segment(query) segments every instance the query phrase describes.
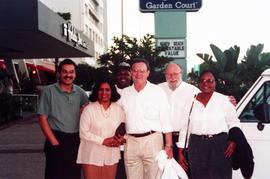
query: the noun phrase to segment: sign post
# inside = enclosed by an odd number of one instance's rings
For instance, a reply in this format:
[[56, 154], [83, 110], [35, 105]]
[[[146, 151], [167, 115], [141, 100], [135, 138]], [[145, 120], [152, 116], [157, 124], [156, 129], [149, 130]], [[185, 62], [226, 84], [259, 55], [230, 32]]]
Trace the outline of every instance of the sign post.
[[173, 58], [176, 63], [182, 66], [183, 72], [183, 80], [187, 79], [187, 70], [186, 51], [187, 47], [186, 36], [186, 12], [193, 12], [197, 11], [201, 8], [202, 4], [202, 0], [140, 0], [140, 11], [144, 13], [149, 13], [153, 12], [155, 16], [155, 33], [156, 45], [159, 46], [165, 47], [166, 50], [160, 55], [162, 55]]
[[202, 4], [202, 0], [140, 0], [140, 11], [143, 12], [153, 12], [165, 10], [168, 11], [176, 10], [177, 11], [197, 11], [201, 8]]

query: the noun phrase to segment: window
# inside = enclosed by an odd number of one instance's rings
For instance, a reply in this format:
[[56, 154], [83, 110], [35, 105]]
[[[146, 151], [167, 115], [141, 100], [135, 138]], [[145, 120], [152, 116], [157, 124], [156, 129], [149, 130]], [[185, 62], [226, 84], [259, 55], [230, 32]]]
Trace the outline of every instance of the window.
[[85, 25], [85, 35], [89, 36], [88, 35], [88, 27], [89, 26]]
[[253, 97], [249, 102], [239, 117], [241, 121], [247, 121], [254, 122], [258, 122], [258, 120], [255, 116], [254, 113], [254, 109], [261, 104], [266, 103], [268, 107], [267, 108], [269, 114], [270, 112], [270, 82], [268, 81], [269, 82], [265, 82], [262, 86]]
[[89, 28], [89, 39], [93, 38], [92, 37], [92, 30], [93, 29]]
[[85, 13], [87, 16], [88, 12], [88, 7], [86, 3], [85, 5]]

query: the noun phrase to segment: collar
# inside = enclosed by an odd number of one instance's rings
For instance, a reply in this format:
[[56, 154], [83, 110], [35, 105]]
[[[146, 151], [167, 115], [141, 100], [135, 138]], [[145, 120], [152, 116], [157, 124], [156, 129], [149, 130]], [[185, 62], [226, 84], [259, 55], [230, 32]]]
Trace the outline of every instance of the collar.
[[[63, 90], [60, 86], [59, 82], [58, 81], [55, 85], [58, 90], [63, 93], [67, 93], [67, 92]], [[72, 86], [71, 94], [72, 93], [76, 92], [76, 89], [74, 83]]]

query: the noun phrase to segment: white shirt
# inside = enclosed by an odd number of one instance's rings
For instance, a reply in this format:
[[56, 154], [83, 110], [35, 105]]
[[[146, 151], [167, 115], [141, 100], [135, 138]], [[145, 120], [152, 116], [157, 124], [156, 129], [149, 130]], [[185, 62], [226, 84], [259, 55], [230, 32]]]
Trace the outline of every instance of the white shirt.
[[[190, 120], [189, 133], [199, 135], [210, 135], [218, 134], [222, 132], [228, 133], [229, 129], [233, 127], [240, 127], [240, 121], [238, 118], [235, 107], [233, 105], [229, 100], [228, 97], [220, 93], [214, 92], [206, 106], [205, 106], [200, 102], [195, 99], [193, 108], [190, 116]], [[177, 144], [178, 147], [183, 148], [185, 140], [186, 135], [187, 123], [185, 129], [180, 131], [179, 140]]]
[[116, 130], [120, 123], [124, 121], [125, 116], [124, 111], [121, 106], [116, 103], [112, 103], [106, 111], [97, 101], [86, 106], [81, 115], [80, 122], [80, 135], [81, 141], [78, 152], [77, 163], [98, 165], [96, 166], [112, 165], [119, 162], [120, 156], [120, 151], [119, 147], [109, 147], [102, 145], [104, 139], [110, 137], [114, 136]]
[[116, 84], [115, 86], [117, 91], [120, 95], [121, 96], [123, 89], [118, 88]]
[[192, 85], [182, 81], [178, 87], [174, 90], [169, 89], [169, 84], [166, 82], [159, 84], [159, 85], [165, 92], [167, 96], [170, 105], [171, 117], [171, 122], [173, 127], [173, 131], [180, 131], [180, 130], [183, 126], [188, 118], [189, 113], [193, 99], [196, 94], [200, 92], [200, 90], [196, 87]]
[[146, 86], [139, 92], [137, 92], [133, 85], [123, 89], [119, 103], [123, 106], [126, 114], [126, 127], [127, 133], [143, 133], [148, 132], [152, 130], [162, 132], [171, 132], [172, 130], [170, 119], [169, 106], [168, 101], [164, 92], [160, 87], [154, 84], [147, 82]]

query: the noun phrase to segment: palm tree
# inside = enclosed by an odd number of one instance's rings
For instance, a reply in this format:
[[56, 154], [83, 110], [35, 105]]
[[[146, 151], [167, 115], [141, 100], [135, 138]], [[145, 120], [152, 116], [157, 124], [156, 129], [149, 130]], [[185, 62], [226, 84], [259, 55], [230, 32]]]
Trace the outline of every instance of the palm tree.
[[240, 82], [240, 79], [238, 78], [237, 71], [237, 63], [240, 51], [240, 48], [237, 46], [231, 47], [223, 52], [222, 50], [213, 44], [211, 44], [210, 47], [213, 53], [216, 60], [216, 61], [212, 60], [212, 56], [208, 54], [206, 54], [198, 53], [197, 56], [201, 58], [204, 62], [200, 65], [200, 70], [202, 71], [207, 70], [211, 70], [216, 74], [217, 82], [217, 91], [221, 92], [222, 93], [230, 95], [234, 93], [237, 89]]

